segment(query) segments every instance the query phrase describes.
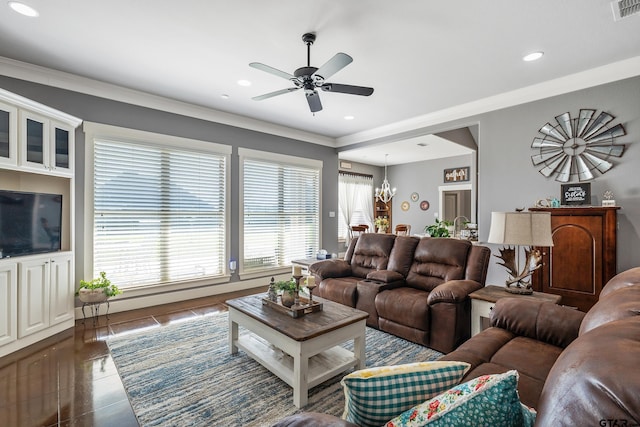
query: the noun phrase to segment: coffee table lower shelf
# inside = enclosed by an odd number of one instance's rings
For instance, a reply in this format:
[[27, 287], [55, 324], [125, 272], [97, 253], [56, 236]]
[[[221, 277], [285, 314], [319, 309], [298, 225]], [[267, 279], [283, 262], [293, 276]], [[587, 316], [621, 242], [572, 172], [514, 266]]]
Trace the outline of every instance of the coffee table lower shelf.
[[[266, 343], [254, 335], [250, 334], [242, 334], [236, 343], [238, 347], [290, 386], [294, 388], [294, 358], [272, 345]], [[308, 358], [307, 385], [310, 389], [347, 370], [356, 365], [358, 361], [351, 352], [341, 346], [337, 346]]]

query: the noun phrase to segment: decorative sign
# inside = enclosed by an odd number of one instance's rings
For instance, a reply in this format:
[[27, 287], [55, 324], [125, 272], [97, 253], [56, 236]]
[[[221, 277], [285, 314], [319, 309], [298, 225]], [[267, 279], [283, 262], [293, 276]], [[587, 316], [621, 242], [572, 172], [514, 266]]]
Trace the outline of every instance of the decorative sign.
[[444, 183], [455, 182], [461, 182], [470, 180], [470, 167], [462, 167], [458, 168], [444, 169]]
[[575, 184], [565, 184], [561, 185], [561, 205], [591, 205], [591, 183], [577, 183]]

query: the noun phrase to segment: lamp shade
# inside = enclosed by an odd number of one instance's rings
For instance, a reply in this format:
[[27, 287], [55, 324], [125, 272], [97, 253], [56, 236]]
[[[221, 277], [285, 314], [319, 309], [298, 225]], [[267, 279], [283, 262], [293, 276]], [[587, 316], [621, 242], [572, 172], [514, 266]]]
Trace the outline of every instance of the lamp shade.
[[553, 242], [551, 228], [551, 216], [549, 212], [492, 212], [490, 229], [488, 242], [498, 244], [548, 247], [553, 246]]

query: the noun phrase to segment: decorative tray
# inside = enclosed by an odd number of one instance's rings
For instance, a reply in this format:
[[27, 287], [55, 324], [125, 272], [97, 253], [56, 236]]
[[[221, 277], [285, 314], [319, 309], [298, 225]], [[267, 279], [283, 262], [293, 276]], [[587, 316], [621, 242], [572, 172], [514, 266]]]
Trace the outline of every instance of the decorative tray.
[[323, 307], [322, 303], [317, 301], [313, 301], [310, 305], [308, 299], [303, 297], [299, 297], [300, 304], [294, 305], [290, 308], [283, 305], [279, 302], [272, 301], [267, 298], [262, 298], [262, 304], [270, 307], [274, 309], [287, 314], [294, 318], [298, 318], [310, 313], [322, 311]]

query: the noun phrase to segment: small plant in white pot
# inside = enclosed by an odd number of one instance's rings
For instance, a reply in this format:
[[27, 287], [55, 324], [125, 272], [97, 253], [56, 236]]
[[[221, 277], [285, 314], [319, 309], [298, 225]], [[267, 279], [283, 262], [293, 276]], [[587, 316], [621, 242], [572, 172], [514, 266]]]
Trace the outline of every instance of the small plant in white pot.
[[80, 283], [81, 286], [77, 293], [81, 302], [86, 303], [94, 303], [103, 302], [114, 296], [121, 294], [123, 292], [107, 278], [105, 272], [100, 272], [100, 277], [95, 278], [90, 281], [81, 280]]

